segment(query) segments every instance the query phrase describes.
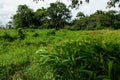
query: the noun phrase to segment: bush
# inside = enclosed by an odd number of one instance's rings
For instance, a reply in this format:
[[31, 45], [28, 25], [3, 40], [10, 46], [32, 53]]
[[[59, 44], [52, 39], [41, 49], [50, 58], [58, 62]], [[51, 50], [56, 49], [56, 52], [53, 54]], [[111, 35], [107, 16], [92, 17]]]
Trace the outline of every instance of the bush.
[[18, 31], [18, 36], [20, 40], [23, 40], [25, 38], [25, 34], [23, 32], [22, 28], [19, 28]]
[[39, 37], [39, 34], [38, 33], [34, 33], [33, 36], [34, 37]]
[[50, 30], [48, 33], [47, 31], [47, 35], [55, 35], [56, 34], [56, 30], [52, 29], [54, 30]]
[[5, 32], [1, 37], [0, 35], [0, 38], [7, 41], [12, 42], [16, 39], [18, 38], [15, 36], [14, 37], [9, 35], [9, 34]]
[[45, 54], [40, 54], [41, 56], [41, 61], [40, 63], [45, 65], [51, 65], [52, 68], [54, 73], [55, 80], [104, 80], [118, 80], [120, 79], [119, 74], [120, 76], [120, 44], [118, 43], [114, 43], [110, 41], [107, 42], [101, 41], [97, 39], [89, 39], [81, 42], [79, 41], [68, 42], [59, 46], [55, 46], [54, 51], [53, 49], [52, 54], [48, 53], [47, 55]]

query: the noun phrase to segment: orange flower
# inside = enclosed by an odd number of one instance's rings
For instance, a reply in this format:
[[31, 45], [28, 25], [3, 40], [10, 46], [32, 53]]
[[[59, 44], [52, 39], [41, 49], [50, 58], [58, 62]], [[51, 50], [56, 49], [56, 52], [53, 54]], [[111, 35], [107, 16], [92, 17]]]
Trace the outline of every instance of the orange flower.
[[94, 36], [94, 32], [91, 32], [90, 35], [93, 39]]
[[63, 46], [65, 42], [63, 41], [61, 41], [61, 43]]
[[52, 44], [49, 48], [49, 49], [50, 54], [53, 50], [53, 48]]

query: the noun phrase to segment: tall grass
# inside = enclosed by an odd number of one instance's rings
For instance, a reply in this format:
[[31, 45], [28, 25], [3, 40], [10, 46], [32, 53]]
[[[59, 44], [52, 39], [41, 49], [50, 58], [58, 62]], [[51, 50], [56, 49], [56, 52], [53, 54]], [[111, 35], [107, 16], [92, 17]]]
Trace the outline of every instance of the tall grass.
[[[25, 34], [25, 38], [21, 40], [20, 38], [19, 40], [19, 35], [17, 30], [0, 30], [1, 34], [0, 35], [0, 80], [20, 80], [18, 79], [25, 80], [120, 80], [120, 76], [119, 78], [120, 72], [120, 34], [119, 30], [113, 31], [115, 30], [108, 30], [88, 31], [75, 31], [59, 30], [60, 31], [51, 30], [27, 29], [22, 32]], [[13, 41], [9, 41], [9, 39], [13, 39]]]

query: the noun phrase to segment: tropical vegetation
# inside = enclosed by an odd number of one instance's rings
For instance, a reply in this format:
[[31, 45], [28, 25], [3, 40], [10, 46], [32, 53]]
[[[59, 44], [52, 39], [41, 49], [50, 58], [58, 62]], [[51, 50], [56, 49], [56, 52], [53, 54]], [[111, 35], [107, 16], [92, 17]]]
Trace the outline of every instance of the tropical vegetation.
[[[76, 18], [72, 19], [71, 9], [63, 3], [57, 1], [56, 3], [51, 3], [49, 7], [45, 8], [44, 7], [40, 8], [35, 11], [26, 5], [19, 5], [16, 12], [6, 26], [5, 28], [0, 25], [0, 62], [0, 80], [120, 80], [120, 29], [120, 11], [111, 10], [107, 11], [98, 10], [94, 13], [90, 15], [86, 15], [86, 14], [80, 11], [77, 13]], [[84, 2], [81, 0], [72, 0], [72, 7], [76, 7]], [[109, 5], [110, 7], [119, 4], [119, 0], [110, 0]], [[86, 0], [88, 2], [90, 1]]]

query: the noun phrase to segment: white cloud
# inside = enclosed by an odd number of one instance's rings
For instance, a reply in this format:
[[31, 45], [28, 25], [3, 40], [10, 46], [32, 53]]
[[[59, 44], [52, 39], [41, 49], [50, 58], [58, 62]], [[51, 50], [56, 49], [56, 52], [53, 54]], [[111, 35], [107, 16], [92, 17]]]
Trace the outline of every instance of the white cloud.
[[90, 3], [89, 4], [87, 3], [83, 5], [80, 6], [78, 11], [77, 9], [76, 12], [80, 11], [85, 13], [86, 14], [91, 14], [95, 12], [97, 10], [106, 10], [107, 1], [109, 0], [90, 0]]
[[3, 8], [3, 4], [1, 2], [0, 4], [0, 9], [2, 9]]

